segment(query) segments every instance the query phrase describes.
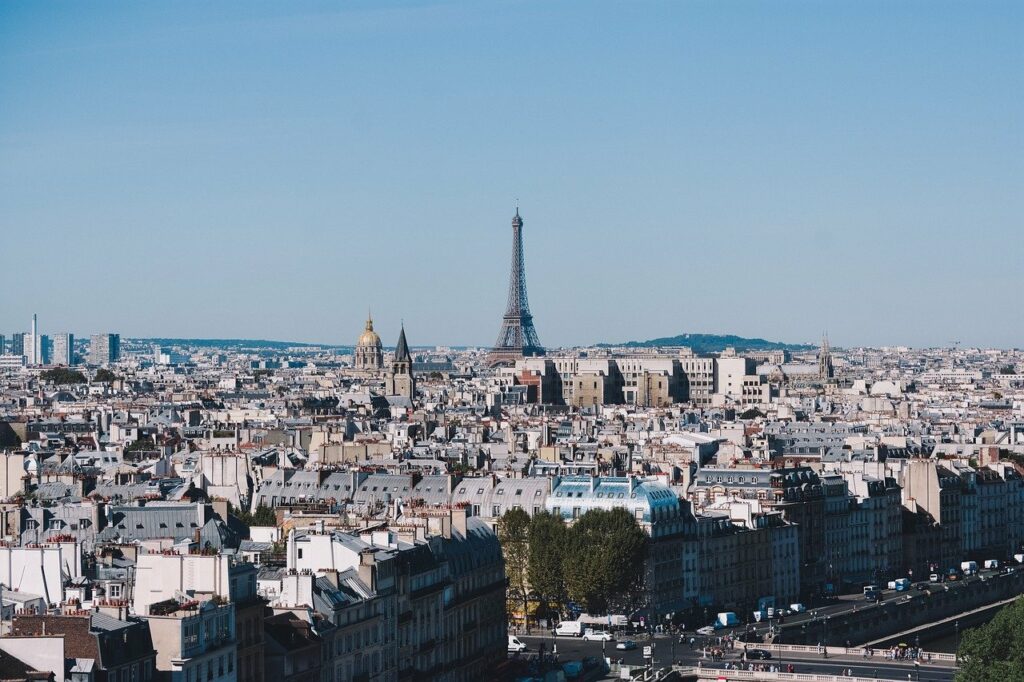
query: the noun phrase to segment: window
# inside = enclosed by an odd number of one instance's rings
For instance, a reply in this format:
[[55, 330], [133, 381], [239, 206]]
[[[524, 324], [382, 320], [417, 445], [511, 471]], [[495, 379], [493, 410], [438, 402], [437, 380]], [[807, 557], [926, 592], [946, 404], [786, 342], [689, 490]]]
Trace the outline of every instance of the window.
[[108, 586], [108, 595], [112, 598], [120, 598], [122, 593], [122, 585], [114, 583]]

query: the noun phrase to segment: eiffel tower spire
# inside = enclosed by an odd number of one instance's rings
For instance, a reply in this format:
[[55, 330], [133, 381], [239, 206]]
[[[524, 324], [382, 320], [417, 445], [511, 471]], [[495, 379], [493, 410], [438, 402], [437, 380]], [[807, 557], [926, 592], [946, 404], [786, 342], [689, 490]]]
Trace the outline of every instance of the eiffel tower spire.
[[489, 356], [490, 365], [512, 364], [516, 360], [525, 356], [544, 355], [544, 350], [540, 343], [529, 308], [526, 285], [525, 264], [523, 252], [522, 233], [523, 222], [517, 207], [515, 215], [512, 220], [513, 236], [512, 260], [506, 309], [497, 341]]

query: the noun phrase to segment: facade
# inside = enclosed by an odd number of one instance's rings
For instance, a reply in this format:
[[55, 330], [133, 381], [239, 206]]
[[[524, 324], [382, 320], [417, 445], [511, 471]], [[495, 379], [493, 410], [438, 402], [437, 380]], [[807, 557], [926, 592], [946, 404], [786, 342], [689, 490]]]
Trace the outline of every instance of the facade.
[[234, 612], [233, 616], [234, 630], [237, 634], [237, 671], [233, 671], [239, 682], [263, 682], [263, 612], [265, 604], [257, 593], [256, 570], [252, 564], [238, 561], [234, 555], [214, 553], [143, 553], [136, 558], [133, 610], [140, 615], [149, 613], [154, 604], [166, 604], [182, 593], [188, 594], [200, 599], [217, 599], [229, 603]]
[[831, 572], [827, 560], [825, 498], [823, 487], [817, 473], [808, 467], [797, 467], [781, 469], [701, 467], [695, 473], [687, 494], [697, 508], [703, 508], [721, 500], [744, 499], [757, 500], [765, 510], [781, 512], [785, 520], [797, 527], [801, 565], [801, 598], [808, 598], [828, 591], [827, 576], [836, 573], [834, 563]]
[[91, 336], [90, 340], [89, 363], [95, 365], [105, 365], [117, 362], [120, 358], [120, 338], [119, 334], [107, 333], [102, 334], [95, 334]]
[[[932, 459], [914, 459], [909, 461], [903, 475], [902, 499], [904, 507], [917, 519], [913, 528], [918, 531], [914, 571], [920, 570], [925, 563], [935, 565], [943, 569], [959, 565], [962, 544], [963, 482], [959, 475]], [[923, 527], [923, 519], [929, 519], [934, 528], [928, 529]]]
[[150, 604], [144, 617], [149, 625], [157, 655], [156, 668], [167, 682], [237, 682], [238, 678], [236, 667], [237, 647], [235, 636], [235, 610], [232, 604], [212, 599], [201, 600], [181, 598]]
[[[289, 534], [286, 553], [288, 569], [323, 576], [354, 570], [362, 587], [363, 603], [354, 606], [368, 618], [375, 618], [372, 633], [361, 640], [364, 657], [361, 661], [366, 680], [438, 680], [442, 682], [471, 682], [485, 678], [504, 657], [506, 641], [504, 560], [493, 528], [464, 508], [436, 509], [405, 517], [399, 535], [390, 530], [376, 530], [357, 537], [348, 533], [323, 531], [322, 527]], [[268, 594], [273, 604], [287, 605]], [[379, 649], [380, 656], [364, 656]]]
[[284, 612], [267, 618], [265, 622], [266, 650], [266, 669], [268, 679], [283, 682], [307, 682], [321, 680], [323, 674], [322, 657], [323, 641], [310, 622], [291, 612]]
[[529, 402], [584, 407], [606, 404], [624, 404], [647, 408], [667, 407], [676, 403], [689, 402], [696, 406], [731, 405], [749, 406], [769, 404], [771, 397], [770, 386], [765, 378], [755, 373], [753, 361], [742, 357], [701, 358], [685, 353], [678, 358], [656, 355], [646, 356], [596, 357], [554, 356], [517, 359], [512, 377], [514, 382], [531, 388]]
[[18, 355], [25, 356], [25, 346], [24, 342], [26, 334], [23, 332], [17, 332], [12, 334], [8, 348], [8, 352], [13, 355]]
[[75, 364], [74, 343], [74, 335], [70, 333], [60, 333], [52, 336], [52, 352], [50, 362], [55, 365], [71, 366]]
[[156, 678], [156, 641], [145, 621], [125, 620], [124, 607], [119, 610], [114, 606], [112, 615], [102, 611], [75, 611], [60, 615], [23, 614], [15, 616], [12, 622], [12, 635], [24, 637], [64, 636], [64, 658], [92, 662], [93, 682], [122, 682], [133, 680], [137, 682], [148, 682]]

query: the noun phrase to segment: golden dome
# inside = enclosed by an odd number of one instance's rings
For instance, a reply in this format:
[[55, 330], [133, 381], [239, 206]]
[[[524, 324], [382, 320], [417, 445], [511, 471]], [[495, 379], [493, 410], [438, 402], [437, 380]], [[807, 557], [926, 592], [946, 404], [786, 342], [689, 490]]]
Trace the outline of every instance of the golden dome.
[[382, 343], [380, 337], [373, 329], [373, 323], [372, 318], [368, 318], [364, 331], [360, 336], [358, 342], [357, 347], [369, 347], [382, 348]]

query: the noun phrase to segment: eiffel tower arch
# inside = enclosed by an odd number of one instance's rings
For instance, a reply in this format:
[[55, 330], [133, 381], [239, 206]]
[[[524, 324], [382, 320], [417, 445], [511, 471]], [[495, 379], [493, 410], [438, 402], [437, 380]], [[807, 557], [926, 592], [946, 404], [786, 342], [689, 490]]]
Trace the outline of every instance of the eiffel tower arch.
[[523, 220], [520, 216], [517, 207], [516, 214], [512, 220], [513, 236], [512, 260], [507, 304], [498, 338], [488, 357], [490, 366], [510, 365], [522, 357], [544, 355], [544, 349], [540, 343], [529, 308], [527, 293], [522, 236]]

